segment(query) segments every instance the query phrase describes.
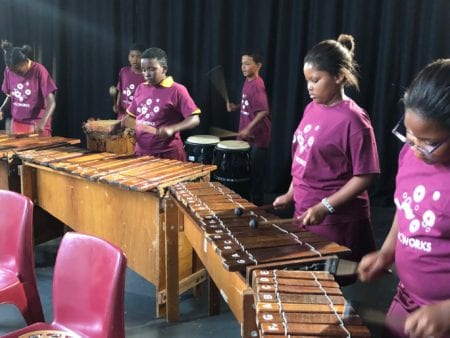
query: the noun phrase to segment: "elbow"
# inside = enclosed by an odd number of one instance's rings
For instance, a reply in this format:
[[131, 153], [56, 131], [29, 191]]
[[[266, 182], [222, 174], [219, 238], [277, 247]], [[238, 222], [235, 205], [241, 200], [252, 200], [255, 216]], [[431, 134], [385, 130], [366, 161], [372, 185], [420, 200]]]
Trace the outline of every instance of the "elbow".
[[191, 127], [193, 128], [197, 127], [200, 123], [200, 116], [198, 115], [194, 115], [193, 117], [192, 115], [191, 122]]

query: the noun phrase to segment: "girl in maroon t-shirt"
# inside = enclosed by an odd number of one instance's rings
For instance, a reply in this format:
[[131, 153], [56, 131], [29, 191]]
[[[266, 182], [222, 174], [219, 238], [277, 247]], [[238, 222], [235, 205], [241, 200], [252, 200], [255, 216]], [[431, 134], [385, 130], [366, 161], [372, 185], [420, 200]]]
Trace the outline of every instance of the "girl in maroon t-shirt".
[[54, 93], [57, 88], [53, 80], [44, 66], [30, 59], [28, 55], [31, 54], [31, 46], [13, 47], [11, 43], [3, 40], [1, 47], [4, 51], [4, 56], [6, 67], [4, 73], [4, 78], [2, 86], [2, 90], [7, 96], [0, 109], [0, 119], [3, 119], [3, 111], [9, 104], [12, 117], [11, 130], [12, 133], [38, 133], [45, 136], [51, 136], [51, 118], [56, 106]]
[[436, 337], [450, 338], [450, 147], [450, 59], [436, 61], [424, 68], [413, 81], [403, 97], [405, 112], [404, 116], [392, 131], [405, 145], [400, 153], [394, 198], [396, 212], [390, 232], [380, 250], [367, 255], [362, 260], [358, 270], [361, 281], [371, 280], [381, 275], [394, 261], [400, 282], [386, 318], [384, 337], [397, 338], [415, 337], [420, 338]]
[[326, 40], [314, 46], [307, 54], [304, 60], [304, 73], [309, 94], [312, 100], [305, 109], [303, 117], [294, 135], [292, 150], [292, 181], [288, 192], [276, 198], [273, 204], [277, 209], [295, 201], [295, 216], [299, 218], [309, 231], [319, 234], [342, 245], [349, 247], [352, 251], [350, 259], [358, 262], [363, 255], [375, 249], [375, 245], [371, 226], [368, 194], [366, 190], [376, 176], [380, 172], [376, 144], [372, 126], [366, 112], [344, 93], [344, 87], [351, 86], [358, 88], [356, 65], [353, 59], [353, 37], [346, 35], [341, 35], [338, 40]]

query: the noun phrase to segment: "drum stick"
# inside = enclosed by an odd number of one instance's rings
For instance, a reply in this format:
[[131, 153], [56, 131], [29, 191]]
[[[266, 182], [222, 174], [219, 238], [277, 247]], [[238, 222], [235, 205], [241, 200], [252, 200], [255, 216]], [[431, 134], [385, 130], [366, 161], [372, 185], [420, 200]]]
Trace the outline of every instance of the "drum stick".
[[206, 73], [206, 74], [209, 78], [211, 82], [218, 91], [223, 99], [228, 103], [229, 99], [224, 76], [223, 68], [221, 65], [217, 65], [219, 66], [216, 66]]

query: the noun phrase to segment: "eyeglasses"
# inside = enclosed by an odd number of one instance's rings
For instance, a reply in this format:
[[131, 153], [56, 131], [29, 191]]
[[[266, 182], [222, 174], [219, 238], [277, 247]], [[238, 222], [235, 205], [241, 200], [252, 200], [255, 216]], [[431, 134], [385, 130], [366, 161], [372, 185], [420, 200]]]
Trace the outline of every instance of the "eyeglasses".
[[392, 133], [402, 142], [407, 144], [412, 148], [414, 148], [419, 151], [427, 157], [431, 157], [434, 151], [447, 141], [450, 137], [448, 137], [444, 140], [433, 145], [428, 145], [420, 146], [416, 144], [412, 141], [406, 136], [407, 132], [406, 130], [400, 130], [405, 127], [404, 126], [403, 121], [404, 121], [404, 117], [403, 116], [392, 130]]

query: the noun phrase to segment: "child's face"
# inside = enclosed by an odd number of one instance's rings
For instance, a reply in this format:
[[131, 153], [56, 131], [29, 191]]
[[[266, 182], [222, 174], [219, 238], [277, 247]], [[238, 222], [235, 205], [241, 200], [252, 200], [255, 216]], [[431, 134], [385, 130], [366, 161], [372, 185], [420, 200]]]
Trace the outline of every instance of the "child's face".
[[26, 74], [29, 68], [29, 64], [28, 60], [25, 61], [20, 63], [11, 68], [10, 70], [17, 74], [22, 76]]
[[[442, 127], [440, 123], [429, 119], [425, 119], [414, 111], [409, 109], [405, 111], [404, 123], [406, 130], [406, 137], [411, 143], [411, 145], [416, 145], [417, 147], [412, 146], [412, 148], [416, 157], [429, 164], [450, 164], [450, 133]], [[426, 154], [420, 149], [431, 150], [432, 154]]]
[[141, 67], [143, 76], [145, 80], [145, 81], [153, 85], [159, 84], [165, 77], [166, 72], [166, 68], [163, 67], [158, 60], [153, 58], [153, 59], [142, 58], [141, 61]]
[[131, 67], [136, 70], [140, 70], [141, 68], [141, 51], [135, 50], [131, 50], [129, 53], [128, 57], [128, 61], [129, 61]]
[[307, 82], [307, 89], [311, 99], [320, 104], [329, 105], [334, 103], [341, 99], [341, 92], [342, 86], [343, 76], [333, 76], [329, 73], [318, 69], [312, 64], [307, 62], [304, 66], [303, 70], [306, 82]]
[[261, 64], [259, 63], [255, 63], [255, 62], [252, 57], [247, 55], [243, 55], [241, 59], [241, 68], [243, 75], [247, 78], [253, 78], [258, 74], [260, 67], [261, 69]]

